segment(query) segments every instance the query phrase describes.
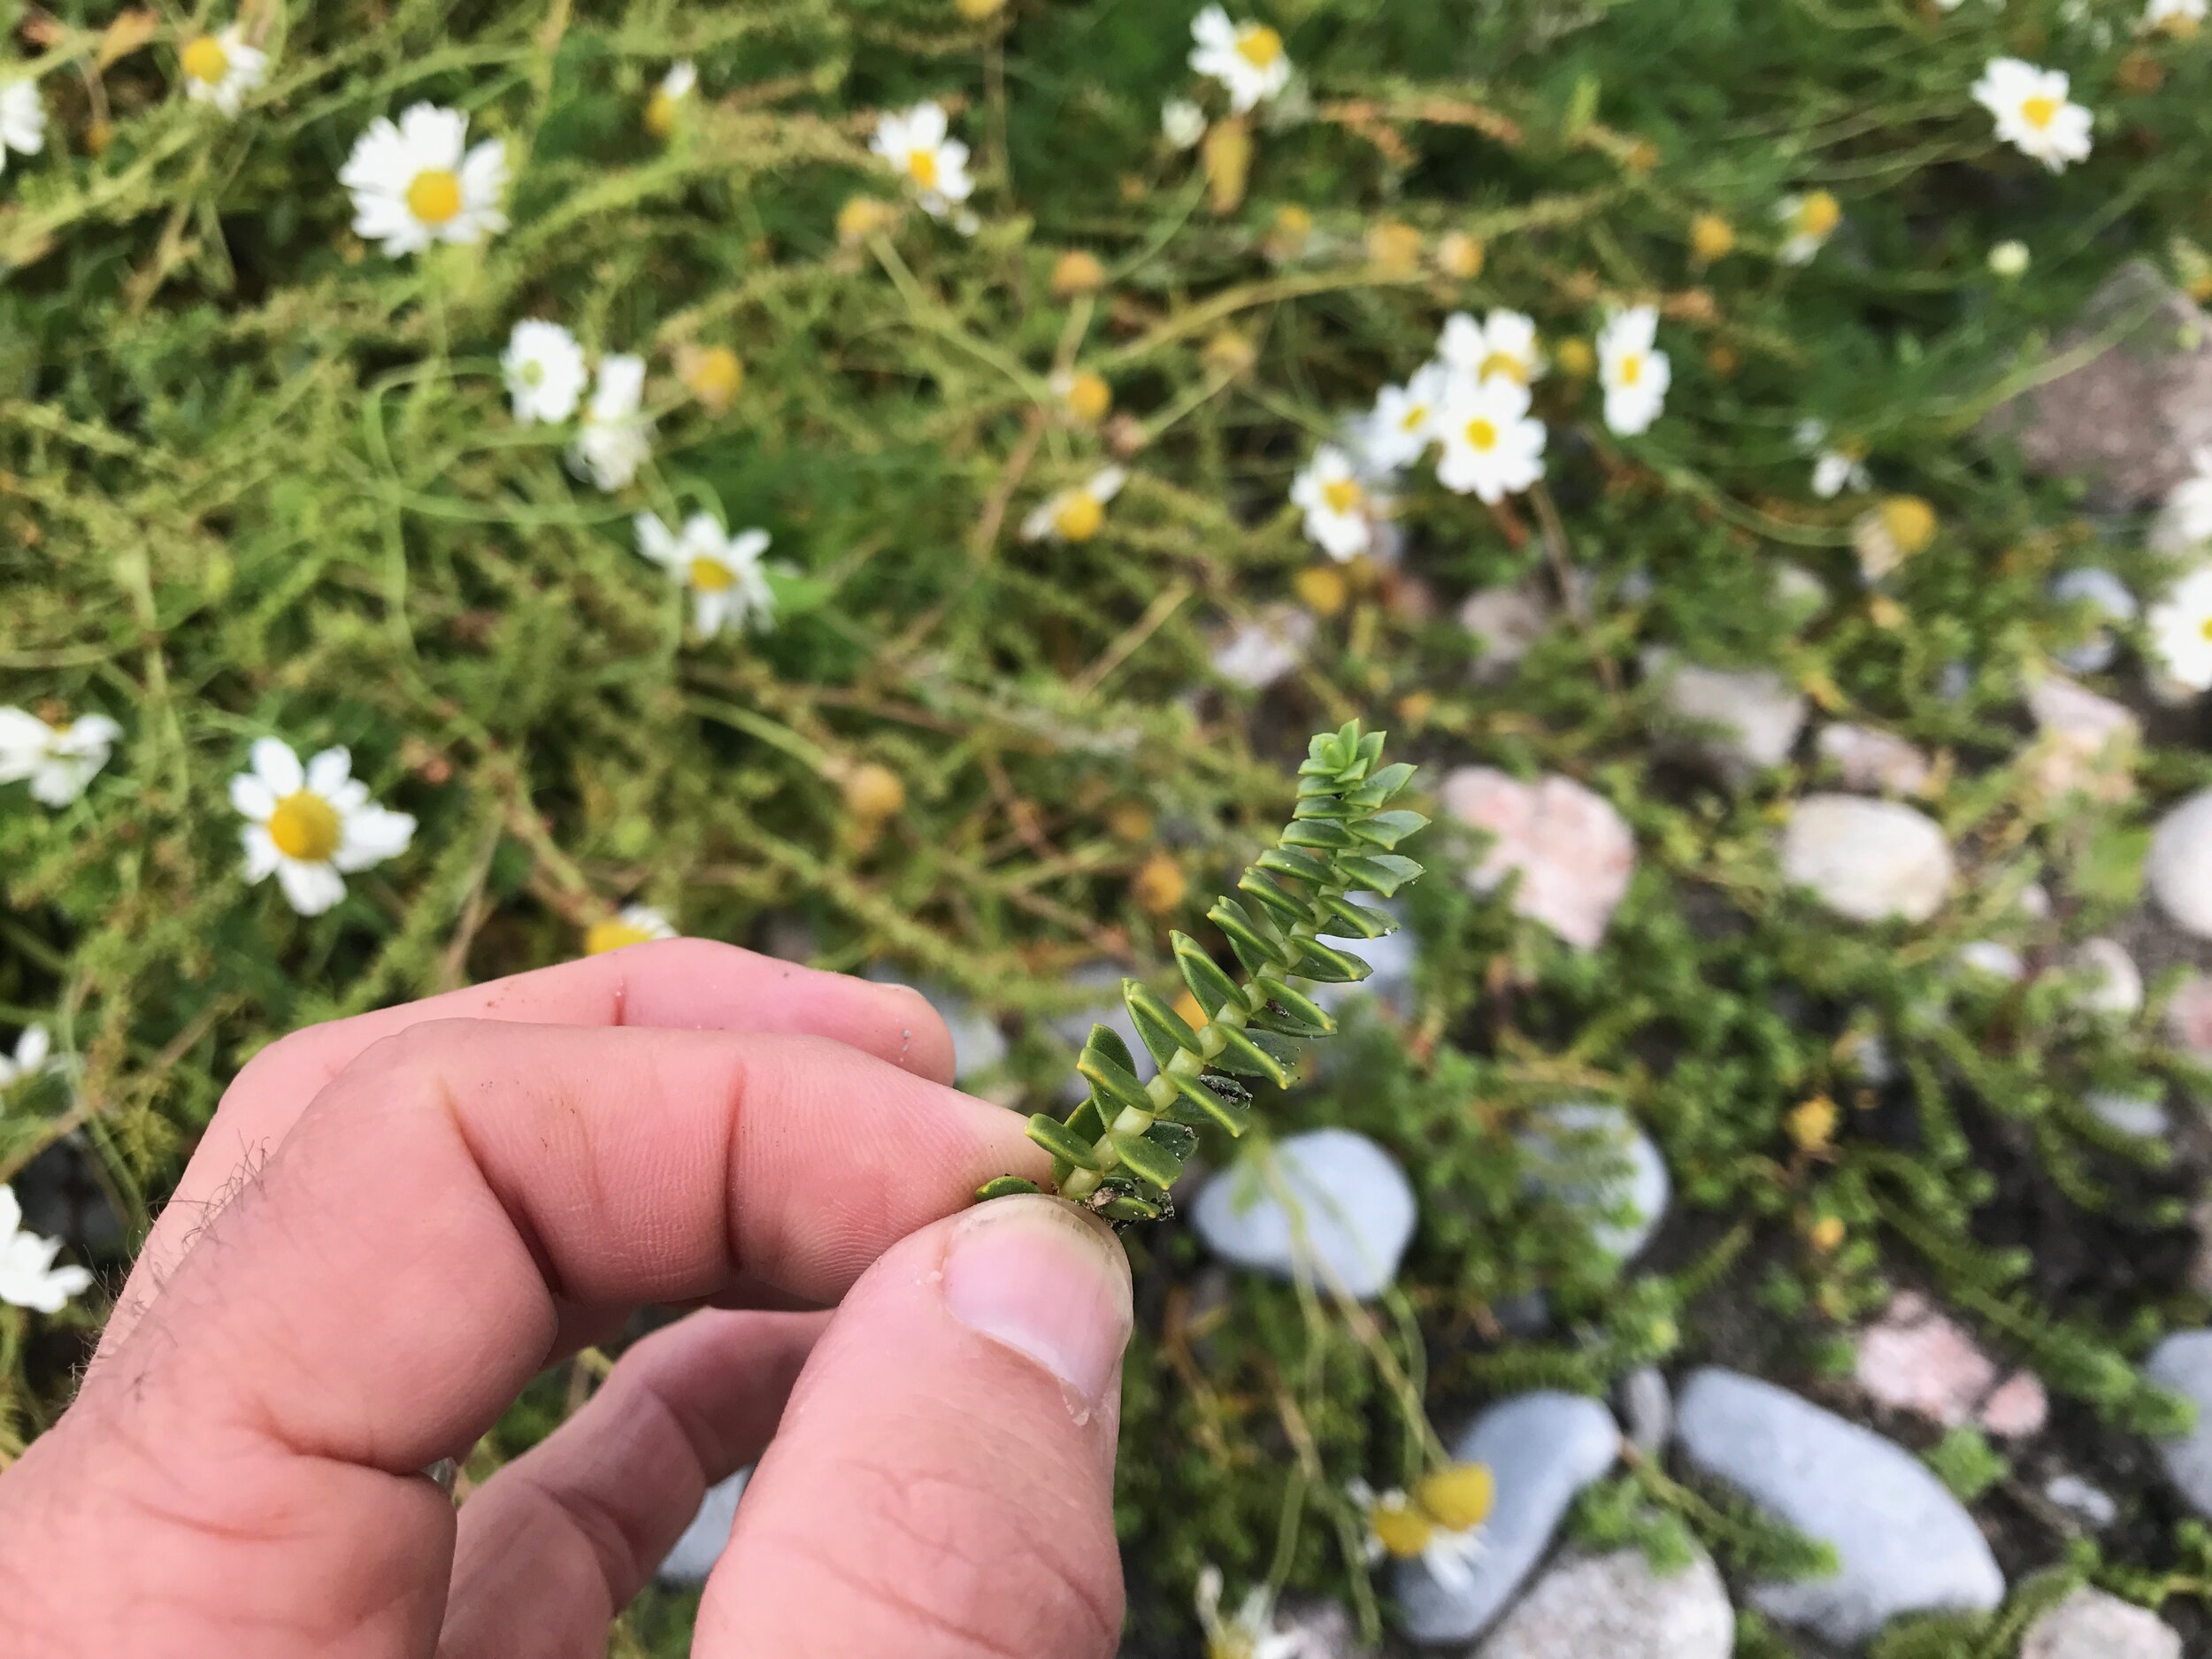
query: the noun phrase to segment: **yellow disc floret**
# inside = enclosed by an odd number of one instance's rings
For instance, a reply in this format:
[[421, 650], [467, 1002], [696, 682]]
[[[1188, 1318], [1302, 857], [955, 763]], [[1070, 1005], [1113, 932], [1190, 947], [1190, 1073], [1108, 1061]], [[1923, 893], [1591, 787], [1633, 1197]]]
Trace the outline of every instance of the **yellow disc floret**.
[[327, 861], [338, 849], [343, 834], [338, 812], [326, 799], [310, 790], [301, 790], [280, 800], [268, 820], [267, 830], [277, 849], [287, 857], [298, 862], [317, 863]]

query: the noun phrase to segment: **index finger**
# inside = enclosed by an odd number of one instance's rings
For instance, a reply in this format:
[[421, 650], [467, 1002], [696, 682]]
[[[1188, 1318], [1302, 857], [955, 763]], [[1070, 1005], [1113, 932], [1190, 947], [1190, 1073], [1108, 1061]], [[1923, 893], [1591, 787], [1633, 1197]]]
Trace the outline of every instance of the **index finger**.
[[952, 1048], [947, 1027], [923, 997], [910, 989], [819, 971], [707, 940], [675, 939], [642, 944], [303, 1029], [280, 1039], [252, 1057], [234, 1079], [137, 1258], [99, 1345], [104, 1355], [127, 1337], [219, 1202], [280, 1145], [311, 1100], [371, 1045], [416, 1025], [445, 1018], [484, 1018], [534, 1024], [803, 1033], [841, 1041], [939, 1082], [953, 1079]]

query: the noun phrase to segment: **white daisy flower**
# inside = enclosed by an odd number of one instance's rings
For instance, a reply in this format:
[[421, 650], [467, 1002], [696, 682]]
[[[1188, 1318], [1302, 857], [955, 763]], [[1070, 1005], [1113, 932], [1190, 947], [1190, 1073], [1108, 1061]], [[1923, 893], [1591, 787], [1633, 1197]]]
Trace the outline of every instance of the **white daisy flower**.
[[24, 79], [0, 82], [0, 172], [4, 172], [7, 151], [12, 150], [28, 156], [42, 150], [46, 115], [36, 82]]
[[649, 99], [641, 120], [649, 135], [665, 140], [674, 130], [681, 105], [696, 88], [697, 77], [695, 63], [686, 59], [672, 65]]
[[380, 242], [385, 254], [396, 257], [423, 251], [437, 242], [473, 245], [506, 228], [508, 221], [500, 204], [508, 180], [503, 142], [494, 138], [466, 147], [467, 117], [460, 111], [421, 102], [403, 111], [397, 124], [380, 116], [357, 141], [339, 178], [354, 196], [356, 234]]
[[1524, 490], [1542, 476], [1546, 431], [1541, 422], [1528, 416], [1531, 396], [1527, 387], [1503, 374], [1476, 383], [1458, 381], [1438, 419], [1442, 449], [1437, 468], [1438, 481], [1456, 493], [1472, 493], [1493, 505], [1509, 494]]
[[730, 535], [710, 514], [700, 511], [687, 518], [680, 531], [672, 531], [655, 515], [641, 512], [633, 522], [641, 554], [659, 565], [693, 595], [694, 627], [703, 637], [712, 638], [727, 627], [764, 633], [773, 626], [775, 600], [762, 558], [772, 541], [767, 532], [755, 527]]
[[1797, 444], [1815, 456], [1811, 484], [1814, 493], [1822, 499], [1832, 499], [1847, 488], [1861, 492], [1871, 488], [1871, 475], [1858, 457], [1846, 449], [1834, 447], [1828, 442], [1828, 429], [1824, 422], [1809, 419], [1800, 423], [1795, 434]]
[[1793, 265], [1808, 265], [1825, 245], [1842, 220], [1840, 205], [1833, 195], [1824, 189], [1784, 196], [1776, 205], [1775, 216], [1786, 237], [1777, 255], [1783, 263]]
[[372, 803], [366, 785], [350, 776], [349, 751], [341, 747], [321, 751], [303, 766], [296, 753], [281, 741], [265, 737], [252, 745], [250, 771], [233, 777], [229, 790], [232, 804], [249, 821], [242, 833], [247, 880], [257, 886], [273, 873], [292, 908], [302, 916], [318, 916], [334, 907], [345, 895], [344, 874], [358, 872], [405, 852], [417, 826], [414, 817]]
[[964, 142], [949, 137], [947, 118], [941, 105], [927, 101], [902, 112], [885, 112], [879, 119], [870, 148], [907, 181], [925, 211], [936, 218], [944, 219], [955, 204], [967, 201], [974, 186], [966, 170], [970, 151]]
[[2161, 602], [2150, 608], [2146, 618], [2153, 654], [2168, 678], [2194, 693], [2212, 689], [2212, 565], [2196, 569], [2183, 578]]
[[2197, 472], [2170, 492], [2162, 507], [2168, 537], [2185, 546], [2197, 542], [2212, 541], [2212, 449], [2200, 449], [2193, 453]]
[[584, 353], [572, 332], [556, 322], [526, 319], [516, 324], [500, 363], [515, 419], [519, 424], [565, 423], [575, 414], [588, 377]]
[[1203, 139], [1208, 125], [1204, 111], [1199, 104], [1188, 98], [1171, 98], [1162, 105], [1161, 130], [1168, 143], [1176, 150], [1192, 150]]
[[2164, 28], [2175, 35], [2185, 38], [2193, 35], [2204, 25], [2212, 8], [2206, 0], [2149, 0], [2141, 25], [2146, 32]]
[[55, 728], [30, 711], [16, 707], [0, 708], [0, 785], [28, 779], [31, 796], [42, 804], [57, 809], [71, 804], [83, 794], [92, 778], [107, 764], [122, 729], [116, 722], [102, 715], [83, 715], [65, 728]]
[[1494, 309], [1481, 323], [1467, 313], [1453, 313], [1446, 320], [1438, 342], [1439, 357], [1454, 370], [1479, 380], [1502, 375], [1526, 386], [1543, 374], [1548, 365], [1540, 347], [1535, 321], [1525, 313]]
[[1240, 114], [1282, 93], [1291, 81], [1292, 67], [1279, 31], [1258, 23], [1233, 24], [1220, 5], [1210, 5], [1199, 13], [1191, 24], [1194, 46], [1187, 62], [1194, 72], [1218, 81], [1227, 91], [1233, 111]]
[[227, 118], [236, 118], [247, 95], [260, 87], [265, 76], [267, 58], [265, 52], [245, 42], [242, 28], [234, 25], [217, 34], [202, 34], [184, 46], [179, 58], [188, 100], [211, 103]]
[[54, 1067], [50, 1038], [43, 1025], [32, 1025], [24, 1027], [19, 1035], [12, 1055], [0, 1053], [0, 1093], [44, 1073]]
[[1362, 482], [1351, 456], [1334, 445], [1322, 445], [1291, 485], [1290, 501], [1302, 511], [1304, 533], [1333, 559], [1343, 563], [1369, 550], [1374, 535], [1374, 514], [1379, 503]]
[[1645, 432], [1660, 413], [1671, 382], [1671, 365], [1667, 354], [1655, 349], [1656, 308], [1647, 305], [1618, 310], [1609, 316], [1597, 340], [1601, 381], [1605, 394], [1604, 416], [1608, 428], [1619, 434], [1632, 435]]
[[1273, 1601], [1263, 1586], [1255, 1586], [1248, 1594], [1233, 1617], [1225, 1620], [1221, 1615], [1222, 1574], [1210, 1563], [1200, 1571], [1195, 1588], [1195, 1606], [1205, 1640], [1205, 1659], [1301, 1659], [1306, 1645], [1303, 1637], [1295, 1632], [1278, 1632], [1273, 1628]]
[[652, 419], [641, 412], [646, 369], [642, 357], [615, 353], [603, 357], [580, 431], [567, 457], [571, 472], [593, 482], [601, 491], [611, 493], [626, 488], [651, 454]]
[[624, 907], [616, 917], [595, 921], [587, 931], [583, 948], [587, 955], [595, 955], [652, 941], [677, 937], [677, 930], [665, 914], [652, 907], [635, 903]]
[[0, 1186], [0, 1302], [49, 1315], [59, 1312], [68, 1301], [91, 1286], [94, 1279], [88, 1270], [74, 1265], [56, 1267], [52, 1264], [63, 1241], [21, 1231], [22, 1210], [11, 1187]]
[[1438, 419], [1451, 391], [1450, 370], [1441, 363], [1432, 363], [1417, 371], [1404, 387], [1386, 386], [1379, 392], [1372, 411], [1363, 425], [1360, 444], [1369, 463], [1377, 469], [1394, 470], [1417, 462], [1438, 435]]
[[1442, 1524], [1399, 1488], [1377, 1494], [1363, 1480], [1354, 1480], [1347, 1488], [1348, 1497], [1363, 1510], [1367, 1525], [1366, 1557], [1371, 1564], [1385, 1559], [1419, 1560], [1440, 1585], [1447, 1589], [1460, 1589], [1471, 1582], [1472, 1564], [1483, 1551], [1479, 1524], [1457, 1529]]
[[1031, 511], [1021, 526], [1021, 537], [1025, 541], [1053, 541], [1067, 542], [1083, 542], [1094, 537], [1102, 524], [1105, 507], [1123, 488], [1128, 474], [1120, 467], [1106, 467], [1081, 487], [1056, 494]]
[[2064, 71], [2043, 69], [2016, 58], [2002, 58], [1992, 60], [1972, 89], [1972, 97], [1994, 117], [1996, 136], [2056, 173], [2070, 163], [2085, 160], [2091, 153], [2091, 113], [2085, 107], [2069, 102], [2070, 78]]
[[2016, 280], [2025, 273], [2031, 263], [2032, 254], [2026, 243], [2016, 239], [2009, 239], [1993, 245], [1987, 256], [1987, 267], [1993, 274], [2008, 280]]

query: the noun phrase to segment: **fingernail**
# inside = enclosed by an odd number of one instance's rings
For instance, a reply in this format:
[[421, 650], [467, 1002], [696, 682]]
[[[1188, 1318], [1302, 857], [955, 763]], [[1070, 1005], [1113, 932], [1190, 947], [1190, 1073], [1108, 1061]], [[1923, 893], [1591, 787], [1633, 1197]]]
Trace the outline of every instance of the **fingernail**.
[[965, 1325], [1038, 1363], [1088, 1404], [1096, 1405], [1113, 1382], [1133, 1323], [1128, 1266], [1118, 1244], [1104, 1226], [1056, 1199], [1023, 1196], [990, 1201], [964, 1216], [949, 1244], [944, 1267], [943, 1293], [949, 1310]]

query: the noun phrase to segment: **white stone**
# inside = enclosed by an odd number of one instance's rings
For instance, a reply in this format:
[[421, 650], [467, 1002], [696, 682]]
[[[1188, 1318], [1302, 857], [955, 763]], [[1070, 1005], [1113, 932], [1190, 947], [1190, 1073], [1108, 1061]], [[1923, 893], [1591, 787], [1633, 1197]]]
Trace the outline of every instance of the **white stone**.
[[1645, 672], [1660, 682], [1660, 696], [1671, 713], [1700, 728], [1690, 746], [1732, 782], [1741, 782], [1754, 773], [1786, 763], [1807, 718], [1807, 700], [1772, 670], [1722, 670], [1681, 662], [1669, 653], [1655, 650], [1644, 656]]
[[1263, 688], [1293, 672], [1302, 663], [1317, 628], [1313, 615], [1302, 608], [1285, 603], [1263, 608], [1252, 619], [1232, 627], [1217, 642], [1211, 658], [1216, 673], [1233, 683], [1254, 690]]
[[2036, 1619], [2023, 1635], [2018, 1659], [2181, 1659], [2183, 1648], [2179, 1635], [2149, 1610], [2086, 1585], [2077, 1587], [2063, 1600]]
[[2131, 771], [2141, 738], [2140, 720], [2127, 708], [2059, 676], [2050, 674], [2029, 688], [2026, 700], [2039, 734], [2026, 756], [2030, 774], [2043, 795], [2056, 799], [2078, 790], [2095, 800], [2116, 803], [2132, 792]]
[[2200, 1516], [2212, 1517], [2212, 1329], [2171, 1333], [2154, 1348], [2141, 1367], [2145, 1377], [2181, 1394], [2196, 1408], [2195, 1424], [2186, 1433], [2157, 1442], [2157, 1449], [2168, 1477], [2179, 1494]]
[[1641, 1549], [1628, 1548], [1594, 1556], [1571, 1551], [1544, 1573], [1477, 1651], [1475, 1659], [1729, 1659], [1734, 1642], [1734, 1612], [1717, 1570], [1701, 1549], [1681, 1571], [1663, 1575], [1655, 1571]]
[[1193, 1225], [1211, 1251], [1229, 1261], [1287, 1280], [1302, 1279], [1360, 1300], [1371, 1298], [1388, 1287], [1415, 1228], [1414, 1191], [1395, 1161], [1375, 1142], [1353, 1132], [1328, 1127], [1269, 1143], [1248, 1143], [1246, 1154], [1203, 1186], [1191, 1210]]
[[1603, 797], [1565, 777], [1549, 776], [1530, 785], [1493, 768], [1471, 766], [1456, 769], [1444, 778], [1439, 795], [1447, 811], [1463, 825], [1489, 833], [1493, 842], [1466, 879], [1477, 891], [1488, 892], [1517, 873], [1512, 902], [1517, 914], [1542, 923], [1571, 944], [1592, 949], [1601, 941], [1614, 911], [1626, 891], [1637, 861], [1633, 836], [1624, 819]]
[[[2085, 567], [2062, 573], [2050, 583], [2050, 596], [2060, 604], [2078, 604], [2111, 622], [2124, 623], [2133, 620], [2139, 608], [2133, 595], [2114, 572], [2100, 568]], [[2116, 654], [2117, 642], [2109, 628], [2101, 627], [2079, 644], [2057, 653], [2058, 660], [2074, 672], [2094, 673], [2108, 668]]]
[[1503, 679], [1519, 664], [1552, 623], [1552, 610], [1541, 597], [1526, 586], [1507, 586], [1479, 590], [1470, 595], [1458, 611], [1459, 625], [1473, 638], [1475, 674], [1485, 681]]
[[1829, 725], [1819, 733], [1816, 744], [1820, 757], [1836, 768], [1847, 788], [1867, 793], [1919, 794], [1927, 785], [1932, 770], [1929, 759], [1918, 748], [1900, 737], [1869, 727], [1851, 725]]
[[698, 1511], [657, 1571], [657, 1577], [664, 1583], [684, 1586], [702, 1585], [717, 1563], [730, 1537], [738, 1504], [751, 1474], [749, 1467], [708, 1488]]
[[2132, 1018], [2144, 1006], [2145, 990], [2142, 976], [2131, 955], [2116, 941], [2104, 936], [2084, 941], [2072, 953], [2069, 966], [2084, 982], [2080, 1005], [2093, 1013], [2124, 1020]]
[[1496, 1503], [1482, 1532], [1483, 1547], [1463, 1583], [1446, 1586], [1417, 1560], [1398, 1563], [1393, 1581], [1404, 1631], [1417, 1642], [1463, 1643], [1488, 1628], [1539, 1563], [1575, 1496], [1614, 1466], [1621, 1440], [1611, 1413], [1598, 1401], [1558, 1391], [1539, 1391], [1503, 1400], [1487, 1408], [1451, 1446], [1453, 1461], [1485, 1463], [1495, 1481]]
[[1960, 949], [1957, 958], [1961, 965], [1976, 973], [2007, 983], [2017, 983], [2025, 977], [2025, 965], [2016, 950], [1998, 941], [1981, 940], [1970, 942]]
[[2051, 1478], [2043, 1488], [2045, 1497], [2085, 1523], [2093, 1530], [2101, 1530], [2112, 1525], [2118, 1517], [2118, 1505], [2111, 1496], [2098, 1486], [2071, 1473], [2061, 1473]]
[[1781, 862], [1784, 874], [1793, 884], [1808, 888], [1829, 909], [1849, 919], [1872, 923], [1895, 918], [1916, 923], [1927, 921], [1941, 907], [1955, 868], [1939, 826], [1923, 813], [1897, 803], [1816, 793], [1797, 803], [1782, 838]]
[[1536, 1110], [1517, 1139], [1531, 1162], [1529, 1186], [1588, 1217], [1593, 1240], [1609, 1254], [1625, 1261], [1641, 1251], [1663, 1218], [1671, 1194], [1670, 1175], [1662, 1154], [1624, 1108], [1606, 1102], [1579, 1101]]
[[1753, 1603], [1770, 1617], [1849, 1647], [1865, 1641], [1901, 1613], [1939, 1610], [1987, 1611], [2000, 1605], [2006, 1592], [2002, 1574], [1972, 1517], [1921, 1461], [1881, 1436], [1755, 1378], [1710, 1367], [1694, 1373], [1678, 1402], [1677, 1443], [1692, 1466], [1730, 1485], [1806, 1536], [1832, 1546], [1839, 1568], [1833, 1577], [1762, 1583], [1752, 1591]]
[[2170, 1117], [2158, 1096], [2094, 1090], [2085, 1096], [2084, 1104], [2097, 1118], [2118, 1131], [2142, 1139], [2163, 1138], [2170, 1127]]
[[2212, 939], [2212, 787], [2188, 797], [2161, 819], [2154, 833], [2145, 871], [2150, 891], [2168, 917], [2185, 931], [2199, 938]]

